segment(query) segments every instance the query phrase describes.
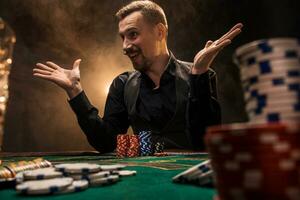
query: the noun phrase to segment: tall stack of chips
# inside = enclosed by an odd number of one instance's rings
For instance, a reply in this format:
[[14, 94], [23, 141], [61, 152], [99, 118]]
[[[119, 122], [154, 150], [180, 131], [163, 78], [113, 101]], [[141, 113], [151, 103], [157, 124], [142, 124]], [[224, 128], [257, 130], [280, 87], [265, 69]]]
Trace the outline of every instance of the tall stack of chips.
[[234, 58], [236, 64], [240, 67], [241, 79], [244, 92], [247, 113], [251, 122], [259, 123], [285, 121], [298, 120], [300, 119], [300, 52], [300, 46], [299, 39], [291, 38], [274, 38], [272, 39], [260, 40], [249, 43], [238, 48], [235, 53]]
[[300, 127], [298, 123], [293, 124], [273, 123], [257, 125], [246, 123], [217, 126], [208, 128], [205, 139], [211, 159], [211, 164], [214, 171], [215, 183], [221, 200], [228, 200], [238, 199], [249, 200], [260, 199], [285, 200], [295, 200], [300, 198], [300, 181], [299, 177], [300, 159]]

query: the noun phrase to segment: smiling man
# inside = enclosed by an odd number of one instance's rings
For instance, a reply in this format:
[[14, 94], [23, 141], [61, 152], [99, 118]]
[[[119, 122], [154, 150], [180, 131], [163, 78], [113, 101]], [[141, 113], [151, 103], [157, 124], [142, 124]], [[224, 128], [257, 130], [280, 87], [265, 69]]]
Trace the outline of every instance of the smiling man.
[[98, 110], [90, 103], [81, 86], [79, 69], [80, 59], [75, 61], [71, 70], [64, 69], [52, 62], [38, 63], [33, 71], [34, 76], [53, 82], [65, 90], [70, 98], [69, 102], [77, 117], [78, 121], [90, 144], [96, 149], [101, 152], [113, 151], [116, 147], [116, 139], [118, 134], [125, 133], [130, 125], [136, 134], [142, 131], [151, 131], [153, 136], [162, 138], [167, 148], [176, 148], [200, 150], [204, 150], [203, 137], [207, 126], [221, 123], [220, 105], [217, 101], [216, 82], [216, 74], [210, 67], [212, 62], [221, 49], [230, 44], [232, 39], [241, 32], [242, 24], [236, 25], [218, 40], [214, 41], [208, 41], [203, 49], [196, 54], [193, 64], [176, 59], [167, 46], [168, 26], [165, 14], [161, 7], [151, 1], [134, 1], [119, 10], [116, 15], [119, 21], [119, 33], [123, 42], [123, 53], [129, 57], [135, 70], [130, 72], [126, 72], [116, 77], [111, 84], [105, 107], [105, 112], [102, 119], [98, 114]]

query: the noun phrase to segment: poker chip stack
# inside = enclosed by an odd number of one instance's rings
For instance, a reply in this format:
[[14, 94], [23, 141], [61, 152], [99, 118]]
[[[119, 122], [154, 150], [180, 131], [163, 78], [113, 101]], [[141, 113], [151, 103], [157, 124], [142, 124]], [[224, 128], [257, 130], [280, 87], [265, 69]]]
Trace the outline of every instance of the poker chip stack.
[[129, 145], [129, 135], [127, 134], [119, 134], [117, 137], [117, 144], [116, 153], [117, 157], [127, 157], [127, 152]]
[[6, 182], [9, 180], [10, 180], [14, 181], [14, 177], [15, 177], [17, 173], [22, 172], [28, 170], [36, 169], [40, 168], [44, 168], [52, 166], [52, 164], [48, 161], [41, 158], [38, 158], [31, 161], [26, 161], [12, 162], [0, 167], [0, 182]]
[[140, 133], [139, 131], [138, 137], [139, 135], [140, 147], [140, 155], [143, 156], [148, 156], [153, 155], [153, 149], [152, 140], [152, 136], [151, 131], [141, 131]]
[[122, 169], [126, 166], [120, 164], [110, 165], [101, 165], [90, 163], [66, 163], [62, 164], [58, 164], [53, 167], [32, 170], [21, 172], [16, 175], [16, 190], [19, 194], [28, 195], [60, 194], [83, 191], [89, 187], [93, 187], [106, 185], [110, 185], [116, 183], [120, 180], [119, 176], [131, 176], [136, 174], [136, 171], [124, 170]]
[[173, 177], [173, 182], [177, 183], [190, 184], [194, 184], [200, 186], [212, 186], [213, 184], [213, 171], [211, 165], [210, 160], [206, 160], [184, 171]]
[[130, 157], [135, 157], [139, 156], [140, 152], [139, 138], [138, 135], [129, 135], [129, 147], [127, 152], [127, 156]]
[[274, 38], [272, 39], [260, 40], [249, 43], [238, 48], [235, 53], [234, 58], [235, 62], [240, 68], [240, 73], [244, 94], [246, 110], [248, 114], [250, 122], [259, 123], [286, 121], [294, 121], [300, 119], [300, 52], [300, 44], [299, 39], [291, 38]]
[[251, 200], [255, 199], [290, 200], [299, 199], [300, 195], [300, 181], [299, 177], [300, 159], [300, 127], [299, 123], [292, 124], [276, 123], [257, 124], [242, 123], [236, 124], [216, 126], [208, 128], [205, 140], [211, 160], [211, 164], [214, 171], [214, 183], [222, 200], [231, 200], [236, 199]]
[[117, 137], [117, 144], [116, 153], [117, 157], [135, 157], [139, 156], [140, 152], [139, 137], [136, 135], [123, 134], [119, 134]]
[[89, 163], [69, 163], [65, 164], [61, 164], [55, 165], [56, 170], [62, 172], [65, 176], [73, 178], [75, 180], [84, 180], [88, 181], [90, 187], [91, 186], [97, 186], [106, 185], [110, 184], [115, 183], [119, 180], [119, 175], [117, 174], [113, 174], [112, 176], [111, 172], [114, 171], [117, 173], [117, 170], [123, 169], [126, 166], [122, 165], [101, 165]]
[[117, 144], [116, 153], [117, 157], [127, 157], [148, 156], [164, 156], [168, 155], [164, 152], [164, 142], [162, 138], [157, 136], [153, 137], [151, 133], [151, 131], [142, 131], [135, 135], [121, 134], [117, 136]]

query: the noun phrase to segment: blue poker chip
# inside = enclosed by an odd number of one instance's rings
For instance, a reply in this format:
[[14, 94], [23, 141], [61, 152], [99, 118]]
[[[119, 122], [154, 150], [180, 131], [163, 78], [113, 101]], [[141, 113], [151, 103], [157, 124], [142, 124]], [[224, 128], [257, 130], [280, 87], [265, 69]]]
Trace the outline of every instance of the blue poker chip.
[[279, 97], [281, 93], [293, 93], [298, 94], [300, 91], [300, 84], [288, 84], [286, 85], [276, 87], [268, 88], [264, 88], [244, 91], [244, 96], [246, 101], [251, 98], [256, 98], [261, 95], [263, 94], [273, 96], [271, 95]]
[[55, 165], [56, 170], [65, 173], [71, 173], [75, 174], [82, 173], [94, 173], [98, 172], [102, 170], [100, 165], [92, 163], [62, 163], [64, 164], [59, 164]]
[[283, 104], [281, 105], [279, 104], [280, 107], [274, 107], [272, 104], [271, 106], [264, 104], [266, 105], [260, 105], [254, 108], [248, 109], [247, 108], [248, 113], [252, 113], [256, 115], [258, 115], [264, 113], [265, 110], [271, 111], [284, 112], [300, 112], [300, 104], [298, 101], [297, 103], [291, 104]]
[[240, 66], [250, 66], [267, 60], [271, 60], [286, 59], [299, 58], [300, 56], [300, 46], [296, 46], [292, 47], [288, 46], [276, 46], [270, 49], [272, 50], [268, 52], [260, 52], [258, 51], [247, 54], [242, 57], [240, 57], [238, 61], [237, 61]]
[[292, 78], [276, 77], [278, 78], [274, 78], [267, 81], [262, 81], [251, 84], [249, 83], [244, 83], [242, 86], [245, 92], [250, 91], [268, 89], [266, 90], [271, 90], [271, 88], [283, 87], [290, 87], [288, 86], [295, 87], [290, 85], [300, 84], [300, 79], [298, 78]]
[[299, 78], [300, 76], [300, 68], [296, 68], [294, 69], [290, 69], [282, 73], [278, 74], [274, 74], [260, 75], [256, 75], [248, 76], [242, 80], [242, 85], [252, 85], [261, 82], [269, 81], [275, 79], [295, 78]]
[[253, 99], [247, 102], [246, 105], [246, 109], [247, 111], [260, 110], [256, 113], [259, 113], [263, 108], [268, 107], [277, 107], [294, 106], [295, 108], [295, 110], [297, 110], [300, 103], [300, 99], [298, 98], [288, 98], [282, 97], [284, 98], [277, 98], [279, 99], [274, 98], [270, 100], [269, 100], [265, 98], [261, 98]]
[[255, 122], [263, 123], [272, 122], [282, 122], [287, 121], [285, 122], [299, 121], [300, 119], [300, 112], [268, 112], [263, 114], [257, 115], [249, 116], [250, 121]]
[[279, 76], [279, 75], [284, 74], [291, 70], [299, 70], [300, 68], [300, 62], [299, 58], [294, 60], [294, 58], [292, 59], [270, 60], [263, 61], [251, 66], [252, 67], [243, 66], [240, 70], [241, 78], [243, 81], [249, 79], [249, 77], [258, 76], [262, 76], [271, 74], [275, 74]]
[[271, 39], [264, 39], [251, 42], [244, 45], [236, 49], [234, 57], [238, 59], [236, 60], [241, 60], [243, 56], [248, 54], [252, 52], [269, 53], [274, 51], [273, 49], [277, 47], [296, 47], [300, 46], [299, 38], [273, 38]]
[[16, 191], [21, 194], [29, 194], [34, 195], [47, 194], [51, 194], [56, 193], [65, 189], [73, 183], [73, 179], [68, 177], [63, 177], [59, 178], [55, 178], [51, 179], [39, 180], [28, 181], [21, 183], [16, 186]]

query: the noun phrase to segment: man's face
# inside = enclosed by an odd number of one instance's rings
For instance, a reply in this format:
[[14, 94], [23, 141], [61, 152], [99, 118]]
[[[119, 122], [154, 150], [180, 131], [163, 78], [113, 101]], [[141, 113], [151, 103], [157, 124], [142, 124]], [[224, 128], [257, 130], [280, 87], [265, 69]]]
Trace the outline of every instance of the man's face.
[[139, 71], [147, 71], [151, 65], [158, 53], [158, 42], [159, 42], [155, 33], [155, 26], [146, 21], [143, 16], [139, 11], [136, 11], [127, 16], [119, 22], [119, 33], [123, 41], [123, 50], [130, 59], [132, 63], [134, 68]]

